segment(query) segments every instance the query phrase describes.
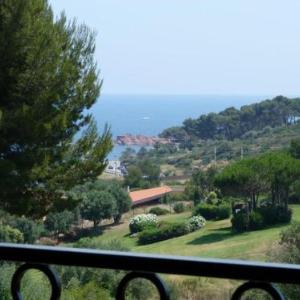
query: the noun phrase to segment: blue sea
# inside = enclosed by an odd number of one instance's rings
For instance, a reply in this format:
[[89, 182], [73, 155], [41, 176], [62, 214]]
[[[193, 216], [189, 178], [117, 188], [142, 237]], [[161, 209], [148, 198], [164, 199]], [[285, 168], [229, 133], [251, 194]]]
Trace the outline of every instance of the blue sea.
[[[201, 95], [198, 96], [190, 95], [113, 95], [102, 95], [92, 109], [92, 112], [98, 125], [99, 130], [102, 130], [106, 124], [110, 125], [113, 136], [128, 134], [140, 134], [150, 136], [158, 135], [166, 128], [173, 126], [180, 126], [186, 118], [196, 118], [203, 114], [211, 112], [218, 112], [228, 107], [232, 106], [239, 108], [244, 105], [258, 102], [267, 98], [266, 96], [250, 96], [244, 95], [240, 96]], [[117, 159], [126, 146], [120, 146], [116, 145], [113, 150], [109, 155], [109, 159]], [[136, 151], [139, 148], [135, 147]]]

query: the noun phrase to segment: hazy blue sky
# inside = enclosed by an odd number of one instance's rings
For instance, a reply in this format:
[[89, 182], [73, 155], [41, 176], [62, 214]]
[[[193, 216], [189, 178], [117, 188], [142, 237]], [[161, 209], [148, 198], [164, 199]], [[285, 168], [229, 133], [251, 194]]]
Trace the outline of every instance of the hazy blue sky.
[[56, 14], [64, 9], [68, 17], [76, 17], [79, 22], [83, 22], [98, 32], [96, 55], [104, 82], [103, 92], [113, 94], [131, 93], [154, 94], [239, 94], [272, 95], [280, 94], [291, 95], [300, 94], [300, 0], [294, 0], [127, 0], [50, 0]]

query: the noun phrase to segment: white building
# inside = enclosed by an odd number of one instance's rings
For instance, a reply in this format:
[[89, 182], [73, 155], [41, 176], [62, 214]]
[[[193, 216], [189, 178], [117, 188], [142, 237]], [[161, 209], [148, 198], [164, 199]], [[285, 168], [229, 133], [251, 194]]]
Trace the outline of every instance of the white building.
[[121, 167], [121, 162], [118, 160], [110, 160], [104, 172], [106, 173], [113, 174], [117, 176], [123, 176], [123, 171], [122, 173], [123, 167], [122, 165]]

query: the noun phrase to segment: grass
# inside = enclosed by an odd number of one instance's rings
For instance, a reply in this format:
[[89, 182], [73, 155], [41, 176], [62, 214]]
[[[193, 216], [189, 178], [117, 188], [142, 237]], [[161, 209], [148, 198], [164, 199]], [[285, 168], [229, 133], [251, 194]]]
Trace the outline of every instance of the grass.
[[[290, 225], [280, 225], [262, 230], [243, 233], [233, 233], [230, 228], [231, 224], [229, 219], [225, 220], [207, 222], [206, 226], [202, 229], [184, 236], [163, 241], [152, 244], [141, 246], [137, 244], [137, 238], [129, 237], [128, 220], [122, 224], [106, 229], [101, 236], [95, 238], [100, 241], [107, 241], [113, 239], [121, 240], [131, 251], [140, 252], [180, 255], [208, 257], [244, 259], [253, 260], [266, 261], [271, 248], [279, 239], [281, 231]], [[171, 222], [180, 221], [186, 219], [190, 216], [190, 212], [163, 216], [158, 219]], [[300, 221], [300, 205], [292, 205], [293, 213], [293, 220]]]

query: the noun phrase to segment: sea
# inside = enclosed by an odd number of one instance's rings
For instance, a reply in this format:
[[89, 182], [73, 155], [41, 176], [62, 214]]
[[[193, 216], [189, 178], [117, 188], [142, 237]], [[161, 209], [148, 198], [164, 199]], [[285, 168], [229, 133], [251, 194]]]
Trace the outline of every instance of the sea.
[[[202, 114], [206, 114], [212, 112], [219, 112], [229, 107], [233, 107], [240, 108], [241, 106], [261, 101], [270, 97], [264, 96], [242, 95], [101, 95], [96, 103], [91, 110], [97, 123], [100, 133], [106, 124], [110, 126], [112, 134], [114, 138], [119, 135], [130, 134], [136, 135], [139, 134], [149, 136], [155, 136], [162, 132], [166, 128], [174, 126], [180, 126], [185, 119], [190, 118], [197, 118]], [[111, 160], [117, 160], [127, 146], [115, 145], [108, 157]], [[137, 151], [140, 147], [134, 146], [133, 148]]]

